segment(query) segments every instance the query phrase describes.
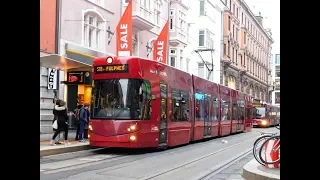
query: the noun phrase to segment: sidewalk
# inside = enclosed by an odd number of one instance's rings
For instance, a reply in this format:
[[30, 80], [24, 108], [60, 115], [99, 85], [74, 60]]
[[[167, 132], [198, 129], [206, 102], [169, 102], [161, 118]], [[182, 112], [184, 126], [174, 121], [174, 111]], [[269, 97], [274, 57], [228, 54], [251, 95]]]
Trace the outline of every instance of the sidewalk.
[[253, 159], [243, 166], [243, 172], [242, 176], [247, 180], [280, 180], [280, 168], [267, 168], [258, 163], [255, 159]]
[[59, 145], [54, 146], [50, 145], [50, 139], [51, 139], [53, 134], [40, 134], [40, 157], [45, 156], [53, 155], [71, 152], [79, 151], [84, 150], [91, 149], [91, 148], [87, 139], [86, 138], [85, 143], [81, 143], [77, 141], [75, 141], [75, 137], [76, 133], [75, 131], [70, 131], [68, 136], [69, 142], [72, 144], [68, 145], [64, 145], [64, 142], [63, 133], [60, 134], [60, 140], [61, 144]]

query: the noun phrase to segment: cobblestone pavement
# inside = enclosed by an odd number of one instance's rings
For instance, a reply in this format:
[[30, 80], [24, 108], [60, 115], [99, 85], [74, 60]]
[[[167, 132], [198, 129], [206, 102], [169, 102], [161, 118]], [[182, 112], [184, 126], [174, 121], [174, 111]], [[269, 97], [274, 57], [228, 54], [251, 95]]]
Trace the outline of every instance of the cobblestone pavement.
[[239, 160], [227, 168], [210, 178], [210, 180], [246, 180], [240, 175], [242, 175], [243, 169], [242, 169], [244, 165], [254, 158], [253, 156], [254, 155], [250, 153], [250, 154]]

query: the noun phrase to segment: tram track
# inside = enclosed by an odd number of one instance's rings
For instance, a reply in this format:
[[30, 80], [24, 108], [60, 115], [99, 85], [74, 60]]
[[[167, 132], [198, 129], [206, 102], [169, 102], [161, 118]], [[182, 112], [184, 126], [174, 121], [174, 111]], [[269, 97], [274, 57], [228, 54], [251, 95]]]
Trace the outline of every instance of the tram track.
[[[181, 164], [174, 163], [175, 165], [169, 162], [168, 163], [174, 165], [171, 168], [153, 172], [155, 174], [146, 174], [146, 177], [141, 176], [143, 172], [141, 169], [137, 169], [137, 172], [132, 171], [135, 175], [140, 174], [133, 179], [143, 180], [152, 179], [160, 179], [166, 176], [171, 172], [178, 173], [183, 172], [185, 166], [193, 166], [202, 160], [209, 161], [204, 159], [216, 159], [213, 155], [221, 156], [225, 156], [226, 152], [225, 151], [235, 148], [239, 149], [242, 144], [257, 138], [259, 132], [254, 132], [249, 137], [247, 133], [211, 139], [208, 139], [208, 141], [192, 143], [185, 146], [170, 148], [164, 151], [147, 150], [150, 152], [137, 152], [125, 151], [117, 154], [117, 157], [88, 162], [81, 162], [83, 163], [60, 168], [40, 170], [41, 179], [43, 178], [47, 180], [60, 179], [72, 179], [76, 177], [81, 179], [82, 176], [78, 177], [78, 175], [82, 174], [84, 175], [89, 173], [109, 177], [111, 178], [116, 171], [121, 172], [129, 170], [133, 168], [137, 168], [137, 164], [148, 166], [146, 162], [154, 161], [158, 163], [155, 159], [163, 159], [162, 157], [175, 156], [182, 153], [189, 152], [189, 154], [194, 154], [195, 147], [198, 149], [207, 149], [206, 146], [215, 147], [216, 145], [209, 145], [213, 143], [221, 147], [221, 140], [226, 139], [230, 145], [222, 149], [217, 149], [213, 153], [204, 152], [206, 155], [196, 158], [188, 158], [189, 161]], [[204, 171], [199, 171], [195, 173], [202, 173], [196, 180], [204, 180], [220, 171], [242, 157], [238, 156], [223, 164], [219, 164], [220, 167], [208, 169], [203, 169]], [[109, 154], [110, 152], [108, 148], [103, 154]], [[214, 166], [220, 160], [207, 167]], [[240, 143], [235, 143], [237, 139], [241, 141]], [[222, 163], [226, 159], [220, 158]], [[128, 179], [132, 179], [134, 177], [127, 177]], [[246, 150], [243, 147], [242, 152]], [[127, 174], [123, 176], [129, 176]]]
[[[248, 139], [239, 143], [235, 144], [219, 150], [203, 156], [179, 165], [168, 169], [157, 173], [143, 178], [138, 179], [140, 180], [148, 180], [159, 177], [182, 168], [189, 165], [194, 164], [202, 160], [230, 149], [243, 144], [244, 143], [257, 138], [255, 137]], [[201, 177], [200, 177], [196, 180], [202, 180], [209, 176], [213, 174], [221, 168], [218, 168], [214, 170], [207, 173]], [[241, 155], [241, 157], [234, 158], [229, 162], [224, 165], [226, 166], [229, 164], [231, 164], [237, 160], [252, 151], [251, 150], [251, 149]]]
[[[52, 171], [57, 171], [66, 168], [71, 168], [86, 165], [92, 163], [96, 164], [104, 162], [102, 161], [116, 160], [119, 158], [123, 159], [132, 157], [132, 155], [140, 155], [145, 157], [139, 158], [139, 160], [150, 158], [162, 155], [168, 155], [177, 153], [190, 150], [195, 147], [199, 148], [204, 147], [211, 143], [219, 141], [222, 139], [226, 139], [233, 138], [232, 136], [226, 136], [228, 137], [214, 138], [208, 139], [203, 141], [191, 143], [192, 144], [187, 144], [167, 149], [163, 151], [161, 150], [153, 150], [149, 149], [145, 150], [139, 150], [131, 149], [130, 148], [131, 152], [119, 153], [115, 153], [116, 149], [110, 148], [101, 148], [76, 152], [65, 153], [57, 155], [53, 155], [41, 157], [40, 160], [41, 160], [40, 165], [43, 164], [55, 163], [63, 161], [86, 157], [94, 157], [100, 155], [114, 155], [114, 157], [94, 161], [84, 162], [52, 169], [40, 169], [40, 173], [46, 173]], [[121, 167], [125, 167], [127, 163], [131, 164], [137, 162], [134, 160], [121, 165]], [[238, 136], [245, 136], [245, 134], [238, 134]], [[115, 166], [109, 167], [111, 168]], [[87, 155], [84, 154], [87, 153]]]

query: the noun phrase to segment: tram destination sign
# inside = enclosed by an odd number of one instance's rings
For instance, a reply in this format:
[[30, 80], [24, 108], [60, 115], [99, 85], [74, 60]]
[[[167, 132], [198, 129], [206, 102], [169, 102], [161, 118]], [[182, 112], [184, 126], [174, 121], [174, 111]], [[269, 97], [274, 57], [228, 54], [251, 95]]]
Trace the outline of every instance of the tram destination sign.
[[122, 64], [118, 65], [110, 65], [96, 66], [94, 67], [94, 71], [96, 74], [103, 73], [127, 73], [129, 69], [128, 64]]

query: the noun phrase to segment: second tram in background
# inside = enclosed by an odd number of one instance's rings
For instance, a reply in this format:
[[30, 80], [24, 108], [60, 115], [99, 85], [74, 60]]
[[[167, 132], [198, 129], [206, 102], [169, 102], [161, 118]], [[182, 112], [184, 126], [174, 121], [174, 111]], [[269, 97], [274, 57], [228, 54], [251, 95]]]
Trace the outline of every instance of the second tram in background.
[[260, 103], [254, 103], [253, 106], [253, 126], [256, 127], [267, 127], [274, 126], [280, 124], [280, 107], [275, 105], [264, 104]]
[[92, 95], [91, 119], [89, 126], [89, 141], [91, 146], [102, 147], [121, 147], [130, 148], [161, 147], [176, 146], [203, 139], [228, 135], [240, 132], [248, 131], [252, 128], [253, 114], [253, 108], [250, 96], [243, 93], [190, 74], [167, 65], [150, 60], [137, 57], [105, 57], [103, 58], [96, 58], [93, 63], [93, 71], [92, 76], [93, 80]]

